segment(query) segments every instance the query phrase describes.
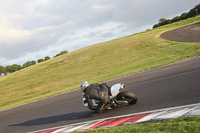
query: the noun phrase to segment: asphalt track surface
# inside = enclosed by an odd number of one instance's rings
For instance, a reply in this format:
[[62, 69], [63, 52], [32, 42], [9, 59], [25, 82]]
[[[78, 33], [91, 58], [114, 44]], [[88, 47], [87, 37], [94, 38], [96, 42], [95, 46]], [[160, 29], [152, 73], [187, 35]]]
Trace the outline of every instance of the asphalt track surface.
[[125, 107], [121, 107], [113, 110], [107, 111], [101, 114], [96, 113], [86, 108], [82, 104], [81, 93], [80, 89], [48, 98], [28, 104], [0, 112], [0, 133], [23, 133], [33, 131], [60, 126], [81, 122], [98, 119], [122, 115], [147, 111], [190, 104], [200, 103], [200, 56], [186, 61], [184, 61], [157, 68], [123, 77], [108, 81], [107, 83], [110, 85], [117, 83], [124, 83], [126, 86], [125, 90], [130, 91], [136, 94], [139, 98], [138, 102], [134, 105], [129, 106]]
[[163, 33], [160, 37], [164, 39], [172, 41], [185, 42], [196, 42], [200, 43], [200, 22], [196, 23], [194, 23], [194, 24], [183, 27], [173, 30]]

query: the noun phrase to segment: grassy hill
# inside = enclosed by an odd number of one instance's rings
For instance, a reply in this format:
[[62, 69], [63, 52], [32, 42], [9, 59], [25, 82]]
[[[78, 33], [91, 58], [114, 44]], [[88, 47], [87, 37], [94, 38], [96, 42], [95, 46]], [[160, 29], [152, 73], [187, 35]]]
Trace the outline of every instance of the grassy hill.
[[141, 71], [186, 59], [200, 55], [200, 43], [188, 43], [167, 41], [159, 38], [160, 34], [166, 31], [200, 21], [200, 16], [161, 27], [136, 34], [124, 37], [110, 41], [90, 46], [46, 61], [24, 69], [0, 78], [0, 110], [6, 109], [47, 97], [75, 89], [79, 88], [80, 81], [86, 80], [91, 83], [95, 82], [99, 82]]

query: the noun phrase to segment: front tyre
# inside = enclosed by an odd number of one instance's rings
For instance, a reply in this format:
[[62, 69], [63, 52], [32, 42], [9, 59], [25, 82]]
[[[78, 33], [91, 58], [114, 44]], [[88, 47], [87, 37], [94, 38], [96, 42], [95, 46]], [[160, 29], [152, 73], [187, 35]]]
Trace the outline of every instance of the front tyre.
[[119, 93], [116, 98], [118, 100], [123, 100], [128, 101], [129, 105], [135, 104], [138, 100], [137, 96], [133, 93], [131, 92], [125, 91], [123, 91]]

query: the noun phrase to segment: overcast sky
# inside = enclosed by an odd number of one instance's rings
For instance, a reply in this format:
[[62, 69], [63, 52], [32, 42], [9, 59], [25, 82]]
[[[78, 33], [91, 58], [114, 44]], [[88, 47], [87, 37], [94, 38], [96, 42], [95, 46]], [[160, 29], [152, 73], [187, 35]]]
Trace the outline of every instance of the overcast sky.
[[147, 29], [151, 29], [153, 25], [157, 23], [160, 18], [171, 18], [188, 11], [200, 2], [197, 0], [0, 0], [0, 65], [6, 66], [7, 65], [19, 64], [21, 65], [26, 62], [32, 60], [38, 61], [37, 60], [46, 56], [50, 56], [51, 58], [60, 52], [66, 50], [70, 52], [96, 43], [103, 42], [124, 36], [140, 32]]

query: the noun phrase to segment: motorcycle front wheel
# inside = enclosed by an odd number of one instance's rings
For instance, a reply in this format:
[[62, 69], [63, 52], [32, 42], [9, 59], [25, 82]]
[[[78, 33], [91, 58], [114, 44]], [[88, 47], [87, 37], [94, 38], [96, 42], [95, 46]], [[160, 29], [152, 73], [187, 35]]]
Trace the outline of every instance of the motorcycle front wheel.
[[137, 103], [138, 99], [137, 97], [134, 93], [126, 91], [123, 91], [119, 93], [116, 98], [118, 100], [123, 100], [128, 101], [129, 105], [131, 105]]

